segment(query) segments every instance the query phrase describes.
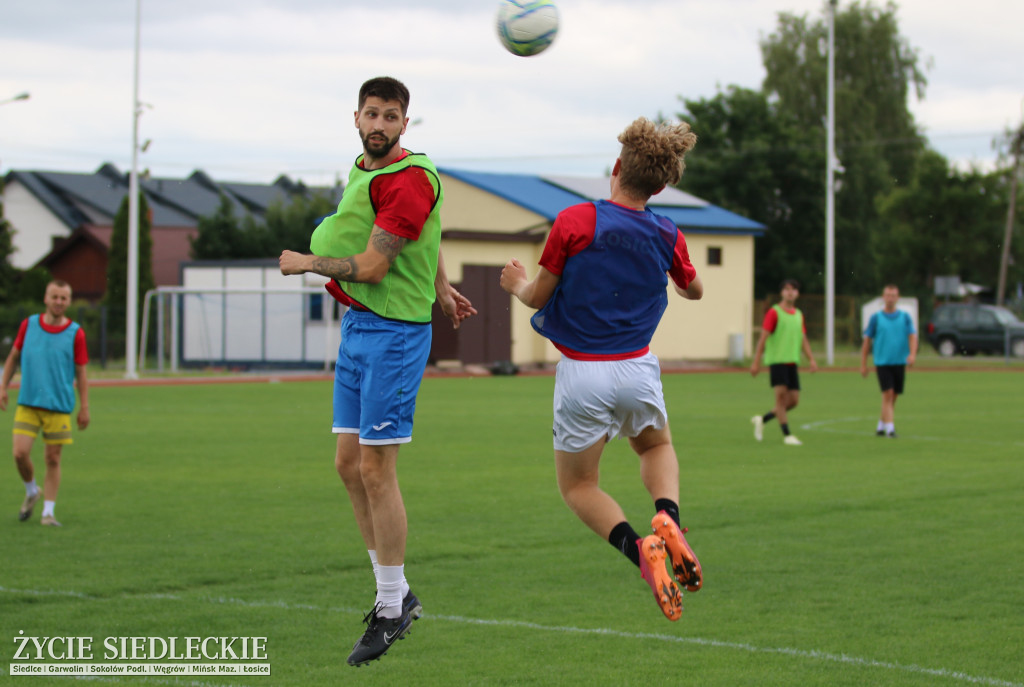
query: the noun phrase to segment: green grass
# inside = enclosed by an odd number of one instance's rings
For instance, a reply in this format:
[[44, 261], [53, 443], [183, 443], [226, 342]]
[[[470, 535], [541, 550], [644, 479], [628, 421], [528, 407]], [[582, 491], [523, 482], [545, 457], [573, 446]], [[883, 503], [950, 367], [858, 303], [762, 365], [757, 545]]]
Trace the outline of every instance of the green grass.
[[[99, 649], [105, 636], [267, 636], [272, 677], [102, 678], [113, 684], [252, 685], [851, 685], [1024, 685], [1024, 396], [1019, 372], [912, 372], [897, 411], [899, 440], [873, 436], [879, 396], [875, 382], [850, 373], [803, 374], [803, 402], [790, 421], [805, 446], [783, 447], [777, 425], [769, 424], [762, 445], [750, 438], [749, 416], [768, 410], [768, 379], [739, 373], [665, 375], [665, 392], [682, 469], [683, 519], [704, 568], [705, 589], [686, 596], [681, 622], [666, 622], [634, 568], [582, 525], [562, 503], [555, 486], [550, 443], [551, 377], [427, 379], [421, 391], [414, 442], [401, 449], [400, 474], [410, 522], [406, 572], [427, 613], [383, 660], [357, 670], [343, 664], [373, 598], [372, 572], [333, 462], [329, 382], [92, 388], [93, 425], [66, 450], [58, 513], [61, 530], [15, 521], [23, 487], [11, 467], [2, 482], [9, 516], [0, 522], [0, 683], [67, 684], [67, 678], [17, 678], [7, 675], [16, 636], [93, 636]], [[638, 478], [637, 461], [622, 441], [611, 444], [603, 461], [602, 481], [640, 530], [653, 511]], [[9, 436], [12, 412], [0, 414], [0, 432]]]

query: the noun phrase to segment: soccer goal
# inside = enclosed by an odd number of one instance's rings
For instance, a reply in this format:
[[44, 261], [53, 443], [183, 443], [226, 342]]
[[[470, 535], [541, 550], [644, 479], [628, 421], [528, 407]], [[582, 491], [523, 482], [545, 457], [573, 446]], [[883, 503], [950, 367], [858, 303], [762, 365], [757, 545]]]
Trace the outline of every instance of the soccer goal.
[[337, 303], [320, 285], [311, 285], [295, 279], [295, 286], [228, 286], [194, 285], [177, 287], [165, 286], [148, 291], [144, 298], [139, 361], [139, 372], [143, 372], [148, 348], [150, 313], [155, 308], [155, 371], [163, 372], [168, 361], [172, 373], [183, 367], [222, 367], [230, 369], [275, 368], [305, 368], [330, 370], [334, 365], [340, 340], [339, 320], [341, 313]]

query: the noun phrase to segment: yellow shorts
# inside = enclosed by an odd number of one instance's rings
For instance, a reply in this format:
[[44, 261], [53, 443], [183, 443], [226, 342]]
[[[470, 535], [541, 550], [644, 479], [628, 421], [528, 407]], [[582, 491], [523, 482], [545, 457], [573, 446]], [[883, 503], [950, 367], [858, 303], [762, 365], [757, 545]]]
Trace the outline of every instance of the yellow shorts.
[[43, 443], [57, 445], [72, 444], [71, 427], [71, 415], [28, 406], [17, 405], [12, 434], [30, 436], [35, 438], [42, 429]]

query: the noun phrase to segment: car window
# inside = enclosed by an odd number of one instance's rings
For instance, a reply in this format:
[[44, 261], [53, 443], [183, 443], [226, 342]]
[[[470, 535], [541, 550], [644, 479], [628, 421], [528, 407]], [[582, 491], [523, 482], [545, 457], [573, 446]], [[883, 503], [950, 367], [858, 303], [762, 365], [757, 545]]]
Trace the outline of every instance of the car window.
[[954, 320], [957, 325], [962, 327], [967, 326], [974, 326], [976, 323], [976, 314], [973, 308], [961, 308], [956, 311]]
[[935, 320], [937, 324], [946, 325], [952, 320], [953, 314], [952, 310], [948, 307], [938, 309], [935, 316]]
[[1019, 323], [1015, 315], [1009, 309], [998, 307], [994, 307], [989, 310], [1002, 325], [1010, 325]]
[[995, 314], [991, 311], [986, 309], [977, 311], [977, 322], [980, 327], [990, 328], [994, 328], [998, 326], [998, 323]]

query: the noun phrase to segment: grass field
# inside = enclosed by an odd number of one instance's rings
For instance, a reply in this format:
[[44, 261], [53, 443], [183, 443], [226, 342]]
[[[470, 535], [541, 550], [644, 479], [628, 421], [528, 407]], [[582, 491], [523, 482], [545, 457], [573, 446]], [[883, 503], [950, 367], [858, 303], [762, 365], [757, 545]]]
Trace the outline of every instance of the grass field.
[[[786, 448], [774, 423], [760, 445], [750, 435], [749, 416], [768, 410], [768, 379], [739, 373], [665, 375], [665, 391], [682, 469], [683, 522], [704, 569], [705, 589], [685, 596], [686, 612], [677, 624], [665, 620], [634, 567], [582, 525], [561, 502], [554, 480], [550, 443], [551, 377], [427, 379], [421, 390], [414, 442], [402, 448], [399, 471], [411, 523], [406, 572], [426, 611], [409, 636], [380, 661], [356, 670], [344, 664], [373, 599], [372, 573], [332, 459], [328, 382], [307, 382], [92, 388], [92, 425], [66, 450], [56, 529], [14, 517], [24, 493], [13, 466], [3, 473], [0, 534], [0, 683], [60, 686], [71, 678], [8, 676], [16, 636], [92, 636], [100, 654], [104, 637], [266, 636], [271, 677], [97, 678], [102, 683], [192, 685], [879, 685], [1024, 686], [1024, 373], [1016, 372], [912, 372], [897, 411], [898, 440], [873, 436], [879, 396], [874, 380], [836, 372], [803, 375], [803, 399], [790, 424], [806, 445]], [[638, 530], [653, 514], [626, 443], [614, 442], [603, 459], [603, 486], [618, 498]], [[0, 435], [9, 436], [13, 413], [0, 413]]]

